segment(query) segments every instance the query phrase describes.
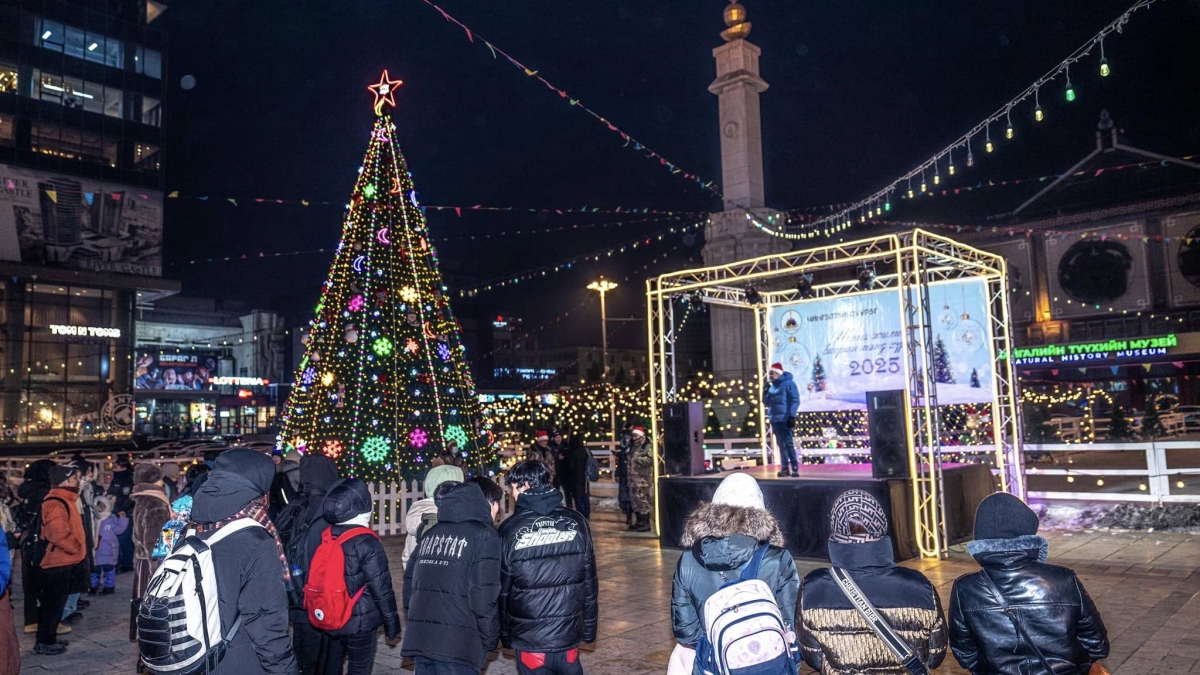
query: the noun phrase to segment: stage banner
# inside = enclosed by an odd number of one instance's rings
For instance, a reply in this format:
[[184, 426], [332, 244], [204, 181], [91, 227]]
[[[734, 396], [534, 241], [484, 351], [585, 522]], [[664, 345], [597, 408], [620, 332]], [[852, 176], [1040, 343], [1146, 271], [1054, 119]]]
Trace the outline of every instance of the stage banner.
[[[907, 388], [904, 372], [906, 356], [903, 345], [903, 313], [899, 293], [894, 289], [829, 299], [801, 301], [771, 308], [768, 314], [770, 330], [770, 363], [780, 362], [794, 378], [800, 391], [800, 412], [865, 409], [866, 392]], [[990, 402], [993, 370], [987, 343], [986, 314], [986, 289], [984, 281], [971, 279], [929, 285], [934, 352], [933, 373], [939, 405]]]

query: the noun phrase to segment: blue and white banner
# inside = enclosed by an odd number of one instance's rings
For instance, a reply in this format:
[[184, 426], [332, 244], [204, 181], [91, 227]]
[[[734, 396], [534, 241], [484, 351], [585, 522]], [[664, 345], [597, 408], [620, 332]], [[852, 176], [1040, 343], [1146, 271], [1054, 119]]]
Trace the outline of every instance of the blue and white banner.
[[[866, 391], [906, 389], [902, 307], [897, 290], [887, 290], [837, 298], [801, 301], [771, 308], [768, 314], [770, 330], [770, 363], [780, 362], [793, 376], [800, 390], [801, 412], [865, 409]], [[931, 284], [929, 292], [935, 356], [931, 376], [937, 384], [938, 404], [990, 402], [993, 370], [987, 345], [986, 312], [986, 288], [982, 279]]]

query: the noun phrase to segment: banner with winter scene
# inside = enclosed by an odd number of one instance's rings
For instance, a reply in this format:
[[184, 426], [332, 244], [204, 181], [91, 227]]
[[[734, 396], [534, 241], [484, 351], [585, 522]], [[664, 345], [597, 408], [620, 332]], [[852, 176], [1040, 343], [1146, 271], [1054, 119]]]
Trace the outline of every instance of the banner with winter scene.
[[[770, 308], [768, 315], [770, 330], [770, 363], [781, 363], [800, 389], [800, 412], [866, 409], [866, 392], [905, 389], [902, 304], [896, 290], [879, 291], [823, 300], [807, 300]], [[982, 280], [971, 279], [931, 284], [929, 288], [934, 348], [934, 378], [939, 405], [990, 402], [993, 368], [987, 344], [986, 313], [986, 287]]]

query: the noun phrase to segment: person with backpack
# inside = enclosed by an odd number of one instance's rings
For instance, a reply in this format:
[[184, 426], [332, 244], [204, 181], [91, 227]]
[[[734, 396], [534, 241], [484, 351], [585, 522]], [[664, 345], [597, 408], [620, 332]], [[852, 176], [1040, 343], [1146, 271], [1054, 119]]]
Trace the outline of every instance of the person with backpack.
[[381, 625], [390, 646], [394, 645], [402, 629], [386, 553], [378, 537], [370, 527], [374, 512], [372, 496], [365, 482], [355, 477], [341, 480], [331, 487], [323, 503], [323, 517], [332, 526], [322, 532], [321, 543], [313, 554], [304, 590], [304, 600], [310, 623], [331, 637], [318, 667], [323, 675], [341, 675], [346, 660], [346, 675], [369, 675], [373, 669], [377, 643], [377, 631]]
[[[835, 501], [831, 509], [828, 551], [832, 568], [822, 567], [809, 572], [802, 583], [799, 639], [804, 661], [817, 672], [834, 675], [868, 672], [881, 675], [904, 675], [935, 670], [946, 656], [947, 632], [942, 606], [933, 586], [920, 571], [896, 566], [884, 507], [870, 494], [861, 490], [846, 490]], [[874, 607], [881, 623], [874, 627], [857, 608], [864, 602]], [[899, 647], [899, 654], [889, 644]]]
[[132, 519], [134, 545], [135, 549], [130, 622], [130, 641], [137, 640], [136, 620], [142, 597], [160, 560], [154, 558], [153, 554], [163, 527], [172, 517], [170, 505], [163, 484], [161, 469], [153, 463], [139, 463], [133, 468], [134, 484], [130, 497], [135, 506]]
[[520, 675], [579, 675], [583, 672], [579, 657], [579, 644], [594, 642], [597, 636], [598, 590], [595, 555], [587, 522], [578, 512], [563, 506], [561, 494], [552, 484], [549, 470], [542, 461], [525, 459], [509, 470], [508, 481], [516, 501], [516, 511], [499, 526], [502, 539], [500, 606], [502, 645], [515, 650]]
[[[762, 492], [756, 481], [747, 474], [733, 473], [719, 484], [710, 503], [703, 503], [687, 517], [681, 543], [686, 550], [679, 559], [673, 582], [672, 617], [674, 635], [679, 644], [672, 659], [681, 661], [684, 670], [698, 675], [717, 666], [717, 654], [743, 653], [746, 664], [761, 666], [758, 671], [794, 675], [799, 664], [795, 649], [795, 628], [800, 581], [793, 557], [787, 549], [776, 518], [766, 509]], [[751, 623], [765, 632], [742, 633], [720, 630], [733, 615], [732, 595], [721, 591], [735, 586], [749, 597], [758, 597], [759, 620]], [[756, 640], [766, 647], [755, 654], [744, 653], [745, 645]]]
[[33, 548], [39, 545], [42, 503], [51, 488], [49, 472], [56, 464], [47, 458], [32, 462], [25, 470], [22, 481], [16, 493], [21, 501], [14, 515], [18, 530], [18, 547], [22, 554], [22, 580], [24, 624], [23, 633], [34, 634], [38, 626], [39, 604], [43, 582], [41, 569], [35, 560]]
[[434, 496], [438, 506], [438, 523], [425, 531], [404, 573], [403, 602], [408, 629], [402, 648], [403, 657], [415, 659], [415, 675], [479, 675], [499, 638], [497, 603], [500, 584], [501, 537], [492, 525], [493, 508], [476, 483], [443, 482]]
[[67, 644], [57, 640], [64, 607], [73, 588], [73, 581], [79, 572], [79, 564], [86, 557], [86, 539], [82, 520], [77, 505], [78, 488], [81, 477], [77, 469], [69, 464], [50, 468], [49, 479], [53, 486], [43, 501], [40, 527], [41, 549], [34, 554], [42, 571], [43, 583], [39, 600], [39, 615], [34, 652], [41, 655], [59, 655], [66, 651]]
[[312, 556], [320, 542], [322, 532], [329, 527], [323, 516], [323, 503], [329, 489], [339, 479], [336, 461], [322, 454], [310, 452], [300, 460], [301, 494], [283, 510], [275, 521], [293, 579], [293, 592], [290, 599], [289, 616], [292, 623], [292, 643], [301, 675], [315, 675], [320, 653], [327, 639], [322, 632], [312, 627], [304, 607], [302, 590]]
[[[275, 465], [267, 455], [248, 449], [232, 449], [220, 454], [203, 485], [195, 493], [191, 515], [197, 538], [211, 544], [207, 553], [215, 578], [216, 597], [203, 597], [206, 606], [218, 608], [220, 634], [211, 640], [215, 646], [223, 635], [228, 641], [224, 655], [208, 675], [296, 675], [297, 669], [288, 634], [287, 589], [290, 577], [276, 531], [267, 514], [267, 495], [275, 475]], [[146, 615], [149, 601], [154, 595], [157, 584], [173, 566], [178, 550], [160, 566], [149, 587], [143, 603], [142, 616]], [[144, 660], [152, 640], [144, 639], [141, 648]], [[139, 633], [146, 633], [139, 615]]]
[[968, 542], [967, 550], [983, 569], [964, 575], [954, 582], [949, 611], [950, 646], [958, 663], [974, 675], [1009, 673], [1052, 673], [1056, 675], [1087, 675], [1095, 663], [1108, 656], [1110, 646], [1105, 627], [1098, 610], [1075, 573], [1069, 568], [1047, 564], [1048, 542], [1038, 535], [1039, 517], [1020, 499], [1003, 492], [987, 496], [977, 508], [974, 527], [974, 541]]
[[416, 544], [420, 531], [427, 529], [437, 522], [437, 509], [434, 498], [437, 487], [443, 482], [448, 481], [463, 482], [465, 478], [461, 468], [450, 465], [432, 467], [427, 473], [423, 485], [425, 498], [415, 502], [410, 506], [405, 518], [406, 537], [402, 554], [401, 564], [405, 569]]

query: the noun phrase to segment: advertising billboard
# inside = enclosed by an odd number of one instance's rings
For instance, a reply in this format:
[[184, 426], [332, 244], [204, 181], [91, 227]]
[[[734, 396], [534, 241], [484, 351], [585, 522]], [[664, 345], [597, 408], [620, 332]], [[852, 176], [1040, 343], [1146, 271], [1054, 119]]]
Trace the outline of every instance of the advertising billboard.
[[134, 387], [138, 390], [198, 391], [212, 389], [217, 372], [218, 358], [216, 354], [178, 353], [160, 353], [138, 350], [134, 378]]
[[110, 272], [156, 276], [162, 275], [163, 197], [161, 192], [0, 164], [0, 260]]
[[[768, 319], [770, 327], [770, 363], [779, 363], [793, 376], [800, 391], [800, 412], [866, 409], [866, 391], [906, 389], [902, 305], [897, 290], [884, 290], [837, 298], [802, 301], [770, 308]], [[928, 289], [935, 349], [931, 377], [936, 382], [939, 405], [990, 402], [994, 366], [987, 345], [986, 288], [982, 279], [931, 284]]]

